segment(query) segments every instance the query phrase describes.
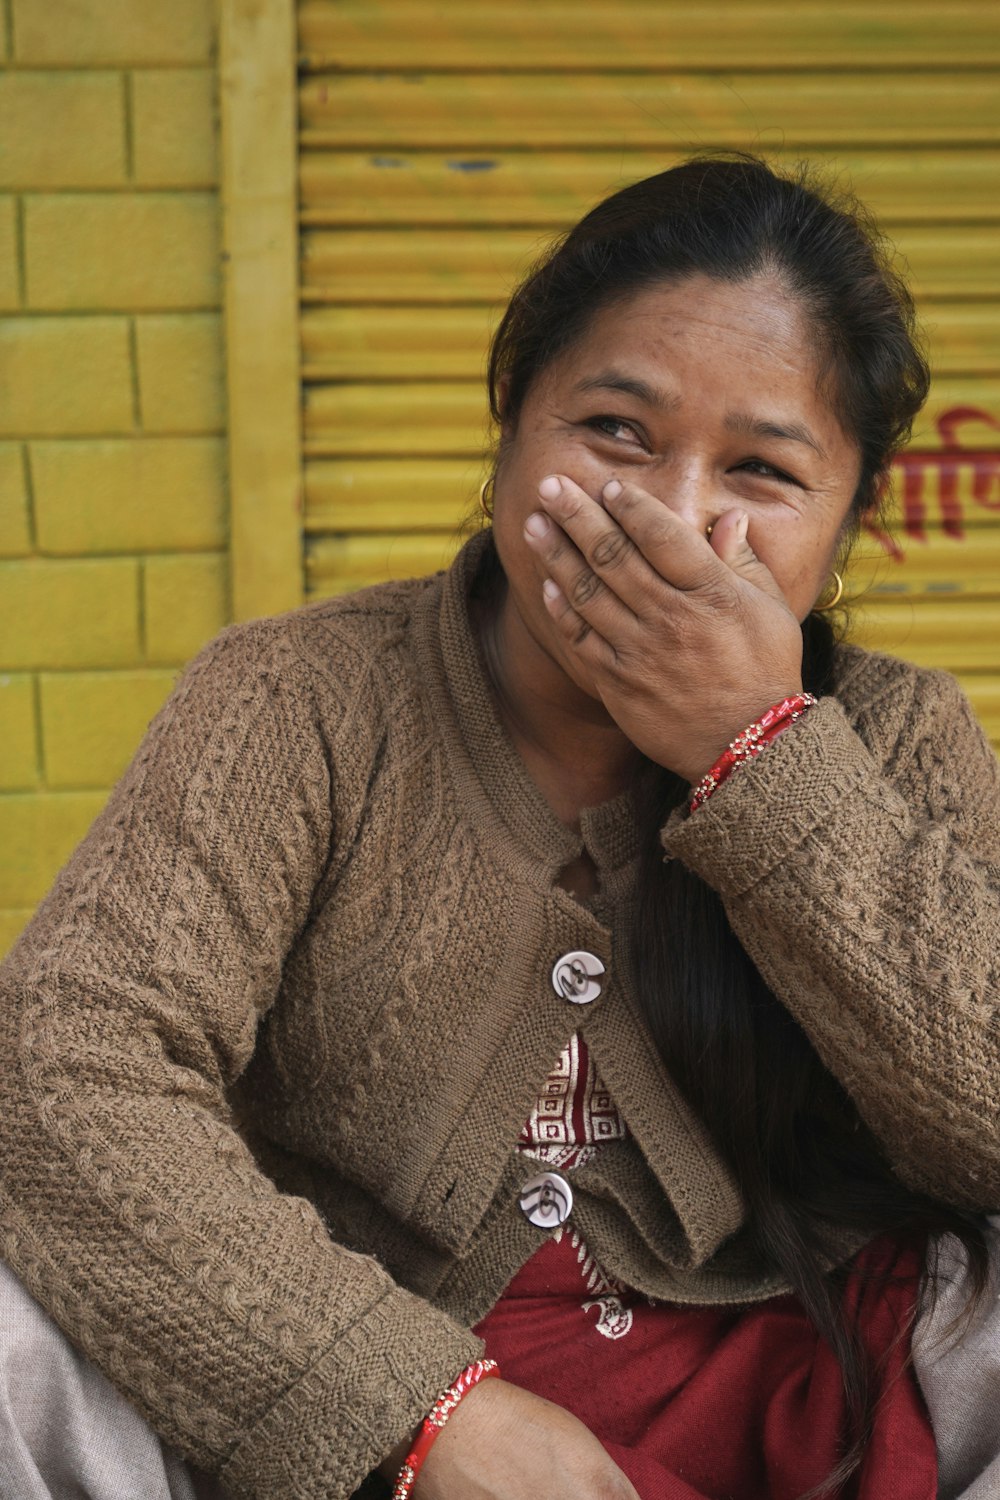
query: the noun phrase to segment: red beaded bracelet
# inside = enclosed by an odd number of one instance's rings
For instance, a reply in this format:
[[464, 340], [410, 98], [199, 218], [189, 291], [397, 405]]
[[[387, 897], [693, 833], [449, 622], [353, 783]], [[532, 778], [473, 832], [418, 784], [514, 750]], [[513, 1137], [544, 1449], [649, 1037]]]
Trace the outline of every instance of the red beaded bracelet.
[[761, 753], [776, 737], [819, 701], [813, 694], [804, 692], [787, 698], [769, 708], [761, 718], [750, 725], [737, 736], [696, 785], [690, 806], [690, 813], [696, 811], [737, 768]]
[[411, 1450], [399, 1472], [392, 1493], [392, 1500], [408, 1500], [418, 1476], [432, 1445], [448, 1418], [466, 1394], [483, 1379], [500, 1374], [497, 1362], [491, 1359], [482, 1359], [468, 1366], [453, 1384], [439, 1396], [421, 1426]]

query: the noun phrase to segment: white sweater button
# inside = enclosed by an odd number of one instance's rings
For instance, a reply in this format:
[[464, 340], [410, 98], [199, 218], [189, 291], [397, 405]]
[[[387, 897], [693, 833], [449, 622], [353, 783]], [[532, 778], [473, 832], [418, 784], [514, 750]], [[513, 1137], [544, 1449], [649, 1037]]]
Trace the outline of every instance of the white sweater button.
[[523, 1185], [519, 1197], [519, 1205], [526, 1218], [536, 1227], [544, 1229], [554, 1229], [565, 1223], [571, 1214], [573, 1203], [573, 1192], [568, 1182], [557, 1173], [543, 1173], [530, 1179]]
[[556, 960], [551, 973], [551, 980], [556, 994], [574, 1004], [585, 1005], [597, 1000], [603, 989], [598, 977], [605, 973], [605, 966], [597, 956], [585, 950], [575, 950], [566, 953]]

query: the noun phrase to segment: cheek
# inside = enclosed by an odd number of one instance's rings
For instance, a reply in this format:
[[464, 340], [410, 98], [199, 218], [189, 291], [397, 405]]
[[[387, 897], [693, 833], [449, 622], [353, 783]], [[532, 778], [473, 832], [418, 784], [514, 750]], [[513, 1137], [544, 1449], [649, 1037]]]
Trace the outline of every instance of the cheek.
[[545, 456], [537, 451], [537, 445], [521, 444], [515, 454], [503, 461], [499, 469], [496, 488], [495, 521], [508, 531], [512, 528], [519, 534], [523, 522], [538, 506], [537, 487], [543, 477], [551, 471], [551, 466], [545, 467]]
[[567, 473], [594, 498], [598, 496], [607, 480], [619, 471], [612, 458], [595, 453], [583, 434], [561, 428], [528, 434], [519, 440], [517, 449], [502, 463], [501, 473], [505, 486], [504, 492], [512, 505], [525, 519], [537, 505], [537, 488], [543, 478], [552, 473]]
[[800, 619], [805, 617], [825, 587], [835, 563], [840, 535], [840, 529], [805, 530], [797, 521], [789, 523], [761, 521], [755, 526], [752, 518], [748, 536], [752, 549], [774, 577], [790, 606]]
[[542, 597], [542, 584], [545, 574], [543, 565], [537, 553], [528, 544], [523, 535], [524, 521], [538, 505], [523, 502], [523, 498], [507, 490], [498, 499], [494, 513], [493, 534], [496, 549], [511, 592], [517, 598], [519, 610], [538, 614], [545, 613]]

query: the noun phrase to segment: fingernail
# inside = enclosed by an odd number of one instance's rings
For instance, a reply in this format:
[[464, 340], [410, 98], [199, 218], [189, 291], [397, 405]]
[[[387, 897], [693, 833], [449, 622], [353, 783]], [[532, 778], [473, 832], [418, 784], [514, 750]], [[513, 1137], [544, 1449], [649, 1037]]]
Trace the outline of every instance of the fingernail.
[[611, 479], [603, 488], [602, 495], [605, 500], [614, 500], [622, 493], [623, 485], [616, 479]]
[[549, 532], [551, 522], [543, 515], [537, 512], [530, 514], [525, 523], [525, 531], [534, 537], [542, 538]]
[[742, 543], [746, 539], [748, 528], [748, 517], [746, 513], [742, 513], [737, 521], [735, 529], [735, 534], [738, 541]]
[[552, 579], [545, 579], [543, 583], [543, 592], [548, 599], [553, 600], [557, 599], [561, 592], [559, 587]]
[[541, 481], [539, 488], [539, 494], [545, 499], [552, 500], [558, 497], [561, 492], [562, 486], [558, 477], [554, 476], [548, 476]]

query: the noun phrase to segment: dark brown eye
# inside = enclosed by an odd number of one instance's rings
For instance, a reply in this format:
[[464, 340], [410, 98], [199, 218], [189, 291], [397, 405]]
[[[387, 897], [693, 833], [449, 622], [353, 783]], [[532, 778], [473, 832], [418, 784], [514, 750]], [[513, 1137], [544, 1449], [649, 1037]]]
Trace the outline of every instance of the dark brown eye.
[[603, 435], [618, 439], [631, 440], [641, 444], [643, 440], [631, 423], [613, 416], [604, 415], [590, 419], [584, 424]]
[[754, 474], [758, 474], [762, 477], [776, 479], [782, 482], [799, 485], [799, 482], [793, 476], [764, 461], [755, 459], [744, 461], [739, 467], [743, 470]]

